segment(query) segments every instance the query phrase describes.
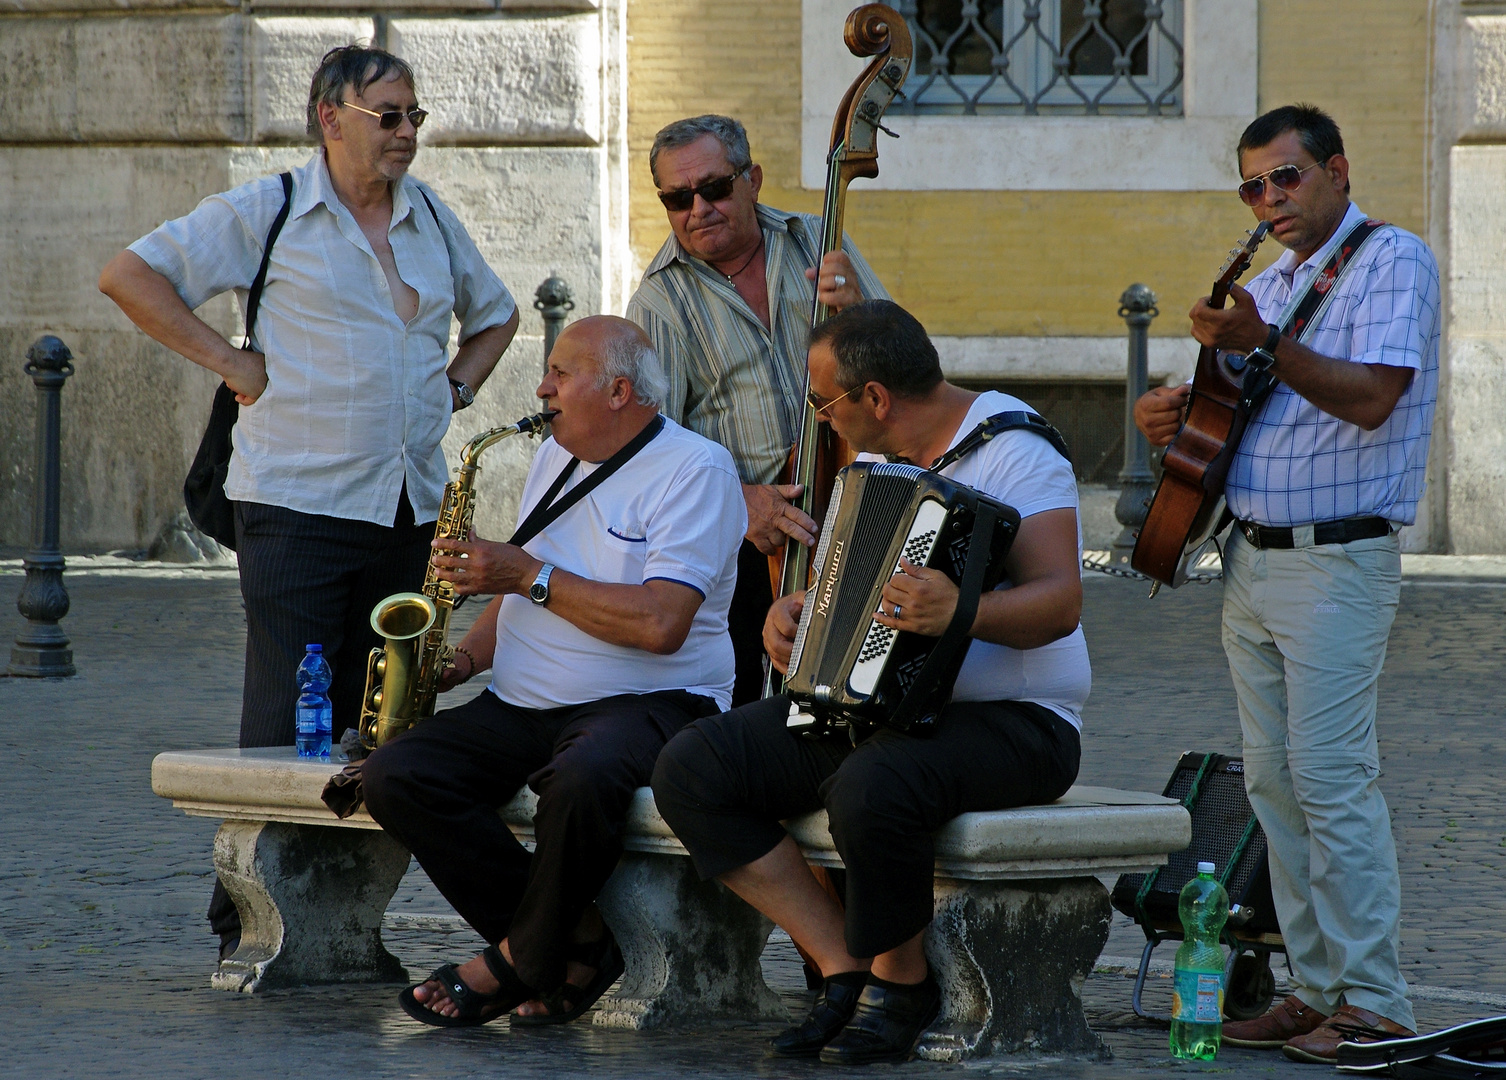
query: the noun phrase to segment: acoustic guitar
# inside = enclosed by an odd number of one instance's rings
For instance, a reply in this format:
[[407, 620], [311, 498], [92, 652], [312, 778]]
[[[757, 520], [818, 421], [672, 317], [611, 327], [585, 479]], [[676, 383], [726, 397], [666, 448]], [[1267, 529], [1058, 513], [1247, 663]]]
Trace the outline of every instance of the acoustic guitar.
[[[1162, 474], [1131, 557], [1131, 567], [1154, 581], [1152, 597], [1163, 583], [1175, 589], [1187, 580], [1189, 569], [1210, 546], [1223, 523], [1226, 474], [1249, 419], [1249, 411], [1240, 405], [1246, 368], [1242, 356], [1203, 345], [1199, 353], [1184, 422], [1163, 456]], [[1211, 290], [1210, 307], [1223, 309], [1231, 286], [1248, 268], [1255, 252], [1269, 232], [1268, 222], [1260, 222], [1230, 253]]]

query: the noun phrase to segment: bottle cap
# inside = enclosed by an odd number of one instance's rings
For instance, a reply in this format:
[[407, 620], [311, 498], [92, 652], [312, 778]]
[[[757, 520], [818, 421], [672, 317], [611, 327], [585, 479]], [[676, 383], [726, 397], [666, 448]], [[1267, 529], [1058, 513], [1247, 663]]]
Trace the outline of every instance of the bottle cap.
[[316, 643], [306, 644], [306, 653], [322, 654], [322, 644]]
[[1197, 864], [1197, 870], [1199, 874], [1207, 874], [1212, 875], [1215, 871], [1215, 864], [1210, 861], [1202, 861]]

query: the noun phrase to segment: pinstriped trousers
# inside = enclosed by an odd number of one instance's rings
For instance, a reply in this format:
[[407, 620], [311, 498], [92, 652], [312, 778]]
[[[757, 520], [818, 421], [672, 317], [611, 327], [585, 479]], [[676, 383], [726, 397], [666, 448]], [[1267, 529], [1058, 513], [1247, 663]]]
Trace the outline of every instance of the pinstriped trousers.
[[246, 662], [240, 740], [241, 747], [292, 745], [295, 740], [296, 671], [308, 643], [320, 643], [332, 670], [333, 739], [337, 744], [343, 731], [358, 722], [368, 652], [382, 643], [369, 621], [373, 606], [391, 593], [420, 589], [427, 566], [435, 523], [414, 524], [412, 510], [404, 492], [394, 526], [308, 514], [276, 506], [236, 502], [236, 534], [242, 594], [247, 618]]
[[[435, 523], [416, 524], [404, 489], [394, 526], [307, 514], [272, 505], [244, 502], [234, 504], [240, 583], [248, 623], [240, 739], [240, 747], [283, 746], [295, 743], [296, 670], [309, 643], [320, 643], [332, 670], [332, 738], [337, 745], [344, 730], [357, 724], [364, 688], [367, 654], [382, 642], [368, 622], [374, 604], [394, 592], [419, 590], [426, 571]], [[207, 915], [212, 929], [225, 942], [240, 937], [240, 916], [222, 884], [217, 879]]]

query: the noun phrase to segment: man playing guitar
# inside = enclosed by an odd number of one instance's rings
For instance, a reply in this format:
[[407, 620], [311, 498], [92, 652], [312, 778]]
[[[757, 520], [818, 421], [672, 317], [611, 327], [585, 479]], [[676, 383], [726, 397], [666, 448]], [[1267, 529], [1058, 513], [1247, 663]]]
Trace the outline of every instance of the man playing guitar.
[[[1201, 300], [1190, 310], [1194, 337], [1203, 345], [1246, 355], [1247, 363], [1278, 381], [1253, 416], [1229, 467], [1225, 495], [1236, 524], [1224, 548], [1223, 641], [1239, 701], [1248, 797], [1267, 836], [1275, 903], [1294, 977], [1292, 994], [1262, 1017], [1224, 1025], [1223, 1040], [1235, 1046], [1277, 1048], [1296, 1060], [1333, 1063], [1339, 1042], [1411, 1036], [1415, 1023], [1398, 960], [1400, 885], [1387, 808], [1377, 784], [1376, 691], [1401, 585], [1398, 529], [1414, 521], [1422, 489], [1438, 379], [1439, 279], [1436, 262], [1423, 241], [1397, 227], [1370, 222], [1349, 202], [1349, 170], [1337, 124], [1317, 107], [1297, 105], [1275, 109], [1252, 122], [1239, 141], [1240, 197], [1288, 251], [1244, 289], [1233, 285], [1227, 310]], [[1156, 387], [1136, 402], [1136, 424], [1154, 445], [1168, 445], [1177, 434], [1190, 387]], [[1299, 328], [1285, 325], [1311, 287], [1324, 295], [1324, 304]]]

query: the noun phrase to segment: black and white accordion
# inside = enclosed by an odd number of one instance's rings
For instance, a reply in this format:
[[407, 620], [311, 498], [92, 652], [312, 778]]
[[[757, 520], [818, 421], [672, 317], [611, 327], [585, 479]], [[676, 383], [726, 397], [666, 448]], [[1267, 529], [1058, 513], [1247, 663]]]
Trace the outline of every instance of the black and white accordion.
[[[791, 701], [788, 727], [815, 738], [844, 725], [854, 739], [879, 723], [920, 734], [929, 729], [948, 700], [971, 641], [970, 632], [981, 595], [999, 584], [1020, 520], [1016, 510], [971, 488], [910, 464], [856, 463], [839, 471], [814, 559], [815, 569], [793, 645], [785, 689]], [[876, 622], [882, 588], [899, 569], [901, 556], [913, 564], [941, 570], [960, 587], [957, 613], [941, 638], [895, 630]]]

